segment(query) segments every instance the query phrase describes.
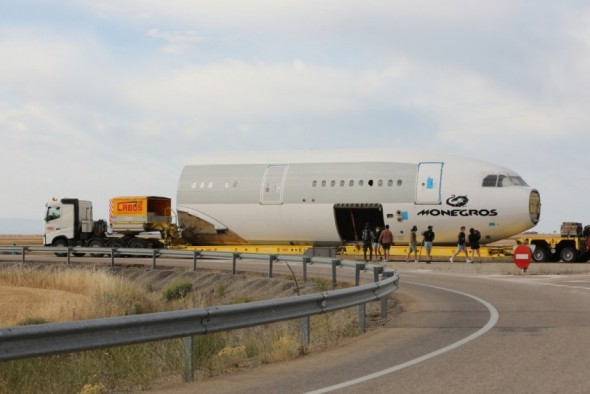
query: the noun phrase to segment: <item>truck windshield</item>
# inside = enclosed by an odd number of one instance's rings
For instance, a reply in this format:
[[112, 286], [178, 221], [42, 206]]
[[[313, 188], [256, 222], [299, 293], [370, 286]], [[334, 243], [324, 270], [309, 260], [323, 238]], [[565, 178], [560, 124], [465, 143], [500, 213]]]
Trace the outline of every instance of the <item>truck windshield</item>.
[[46, 217], [46, 221], [49, 221], [57, 219], [60, 217], [60, 207], [48, 207]]

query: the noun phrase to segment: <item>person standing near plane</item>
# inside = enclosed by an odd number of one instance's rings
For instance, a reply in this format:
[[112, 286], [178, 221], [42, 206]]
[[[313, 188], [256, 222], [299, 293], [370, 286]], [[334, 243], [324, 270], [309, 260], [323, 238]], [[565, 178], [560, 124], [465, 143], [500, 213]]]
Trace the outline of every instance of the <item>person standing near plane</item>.
[[466, 257], [466, 263], [470, 263], [473, 262], [469, 259], [466, 242], [465, 226], [461, 226], [460, 231], [458, 234], [457, 249], [454, 255], [449, 259], [451, 263], [453, 263], [456, 256], [460, 254], [460, 252], [464, 252]]
[[361, 235], [361, 239], [363, 243], [363, 251], [365, 263], [367, 260], [367, 249], [369, 252], [369, 260], [372, 260], [372, 245], [375, 240], [375, 235], [371, 228], [370, 227], [369, 223], [367, 222], [364, 229], [363, 230]]
[[381, 260], [380, 245], [378, 241], [378, 240], [380, 236], [381, 230], [379, 226], [377, 226], [375, 232], [375, 239], [373, 243], [373, 248], [375, 252], [376, 259]]
[[429, 225], [427, 231], [426, 230], [423, 234], [424, 240], [423, 242], [425, 251], [426, 251], [426, 259], [427, 257], [426, 263], [429, 264], [431, 263], [431, 253], [433, 242], [435, 238], [435, 234], [433, 231], [433, 226]]
[[473, 262], [476, 251], [477, 252], [479, 263], [481, 263], [480, 246], [479, 242], [481, 237], [481, 235], [479, 231], [471, 227], [469, 231], [470, 233], [468, 237], [468, 238], [471, 250], [471, 254], [472, 260], [471, 262]]
[[410, 237], [408, 254], [405, 262], [409, 262], [409, 259], [412, 252], [414, 253], [415, 262], [418, 263], [417, 248], [417, 237], [416, 233], [418, 229], [415, 225], [414, 225], [411, 230]]
[[393, 242], [393, 235], [391, 231], [389, 229], [389, 225], [385, 225], [385, 229], [381, 231], [380, 238], [379, 236], [378, 243], [382, 245], [384, 253], [384, 261], [389, 261], [390, 253], [390, 248]]

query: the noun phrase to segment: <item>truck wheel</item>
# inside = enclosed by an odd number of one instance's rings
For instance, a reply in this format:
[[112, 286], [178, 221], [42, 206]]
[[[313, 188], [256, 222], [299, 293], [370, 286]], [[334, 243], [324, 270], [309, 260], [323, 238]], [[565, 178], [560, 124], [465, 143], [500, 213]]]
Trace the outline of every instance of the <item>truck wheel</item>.
[[532, 254], [532, 257], [535, 262], [544, 262], [548, 260], [549, 254], [547, 249], [543, 247], [539, 247], [537, 246]]
[[[104, 243], [102, 239], [98, 238], [92, 238], [88, 243], [88, 247], [95, 248], [100, 248], [104, 247]], [[105, 255], [102, 253], [91, 253], [90, 256], [93, 257], [102, 257]]]
[[[69, 243], [67, 239], [60, 238], [53, 241], [52, 246], [57, 247], [69, 247]], [[61, 257], [66, 257], [67, 255], [67, 253], [55, 253], [56, 256]]]
[[575, 249], [571, 247], [565, 247], [560, 253], [560, 257], [562, 261], [568, 263], [575, 262], [577, 258], [577, 253]]
[[[126, 247], [126, 243], [124, 239], [122, 238], [114, 238], [109, 241], [108, 246], [112, 248], [116, 248], [117, 249]], [[122, 256], [120, 253], [116, 252], [115, 255], [116, 256]]]

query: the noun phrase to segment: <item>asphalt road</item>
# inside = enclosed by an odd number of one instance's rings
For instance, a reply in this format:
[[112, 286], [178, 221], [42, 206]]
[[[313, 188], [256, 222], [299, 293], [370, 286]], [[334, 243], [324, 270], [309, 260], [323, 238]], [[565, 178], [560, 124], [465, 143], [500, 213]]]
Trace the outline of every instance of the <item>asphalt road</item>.
[[[436, 263], [431, 266], [410, 264], [397, 266], [402, 279], [396, 295], [404, 305], [405, 311], [384, 327], [348, 341], [338, 348], [287, 362], [189, 384], [181, 384], [151, 393], [304, 393], [313, 392], [368, 393], [582, 393], [590, 392], [590, 382], [587, 371], [590, 361], [590, 274], [522, 274], [516, 269], [513, 276], [491, 272], [491, 266], [467, 266], [463, 264]], [[541, 270], [559, 272], [568, 268], [563, 265], [545, 265]], [[514, 268], [504, 265], [501, 270]]]

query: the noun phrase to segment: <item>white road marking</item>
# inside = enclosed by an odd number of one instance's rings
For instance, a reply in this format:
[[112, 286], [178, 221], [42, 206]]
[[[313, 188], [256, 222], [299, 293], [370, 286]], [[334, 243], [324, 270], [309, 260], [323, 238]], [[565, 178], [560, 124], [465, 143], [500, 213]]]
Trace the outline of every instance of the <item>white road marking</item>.
[[361, 383], [393, 373], [405, 368], [412, 366], [440, 355], [455, 349], [485, 334], [495, 326], [499, 318], [499, 314], [497, 310], [493, 305], [486, 301], [473, 295], [445, 288], [417, 283], [411, 282], [406, 283], [433, 288], [458, 294], [471, 298], [485, 306], [489, 311], [490, 317], [487, 323], [480, 329], [474, 333], [452, 344], [435, 351], [409, 361], [371, 374], [331, 386], [308, 392], [307, 394], [314, 394], [325, 393], [351, 386]]

